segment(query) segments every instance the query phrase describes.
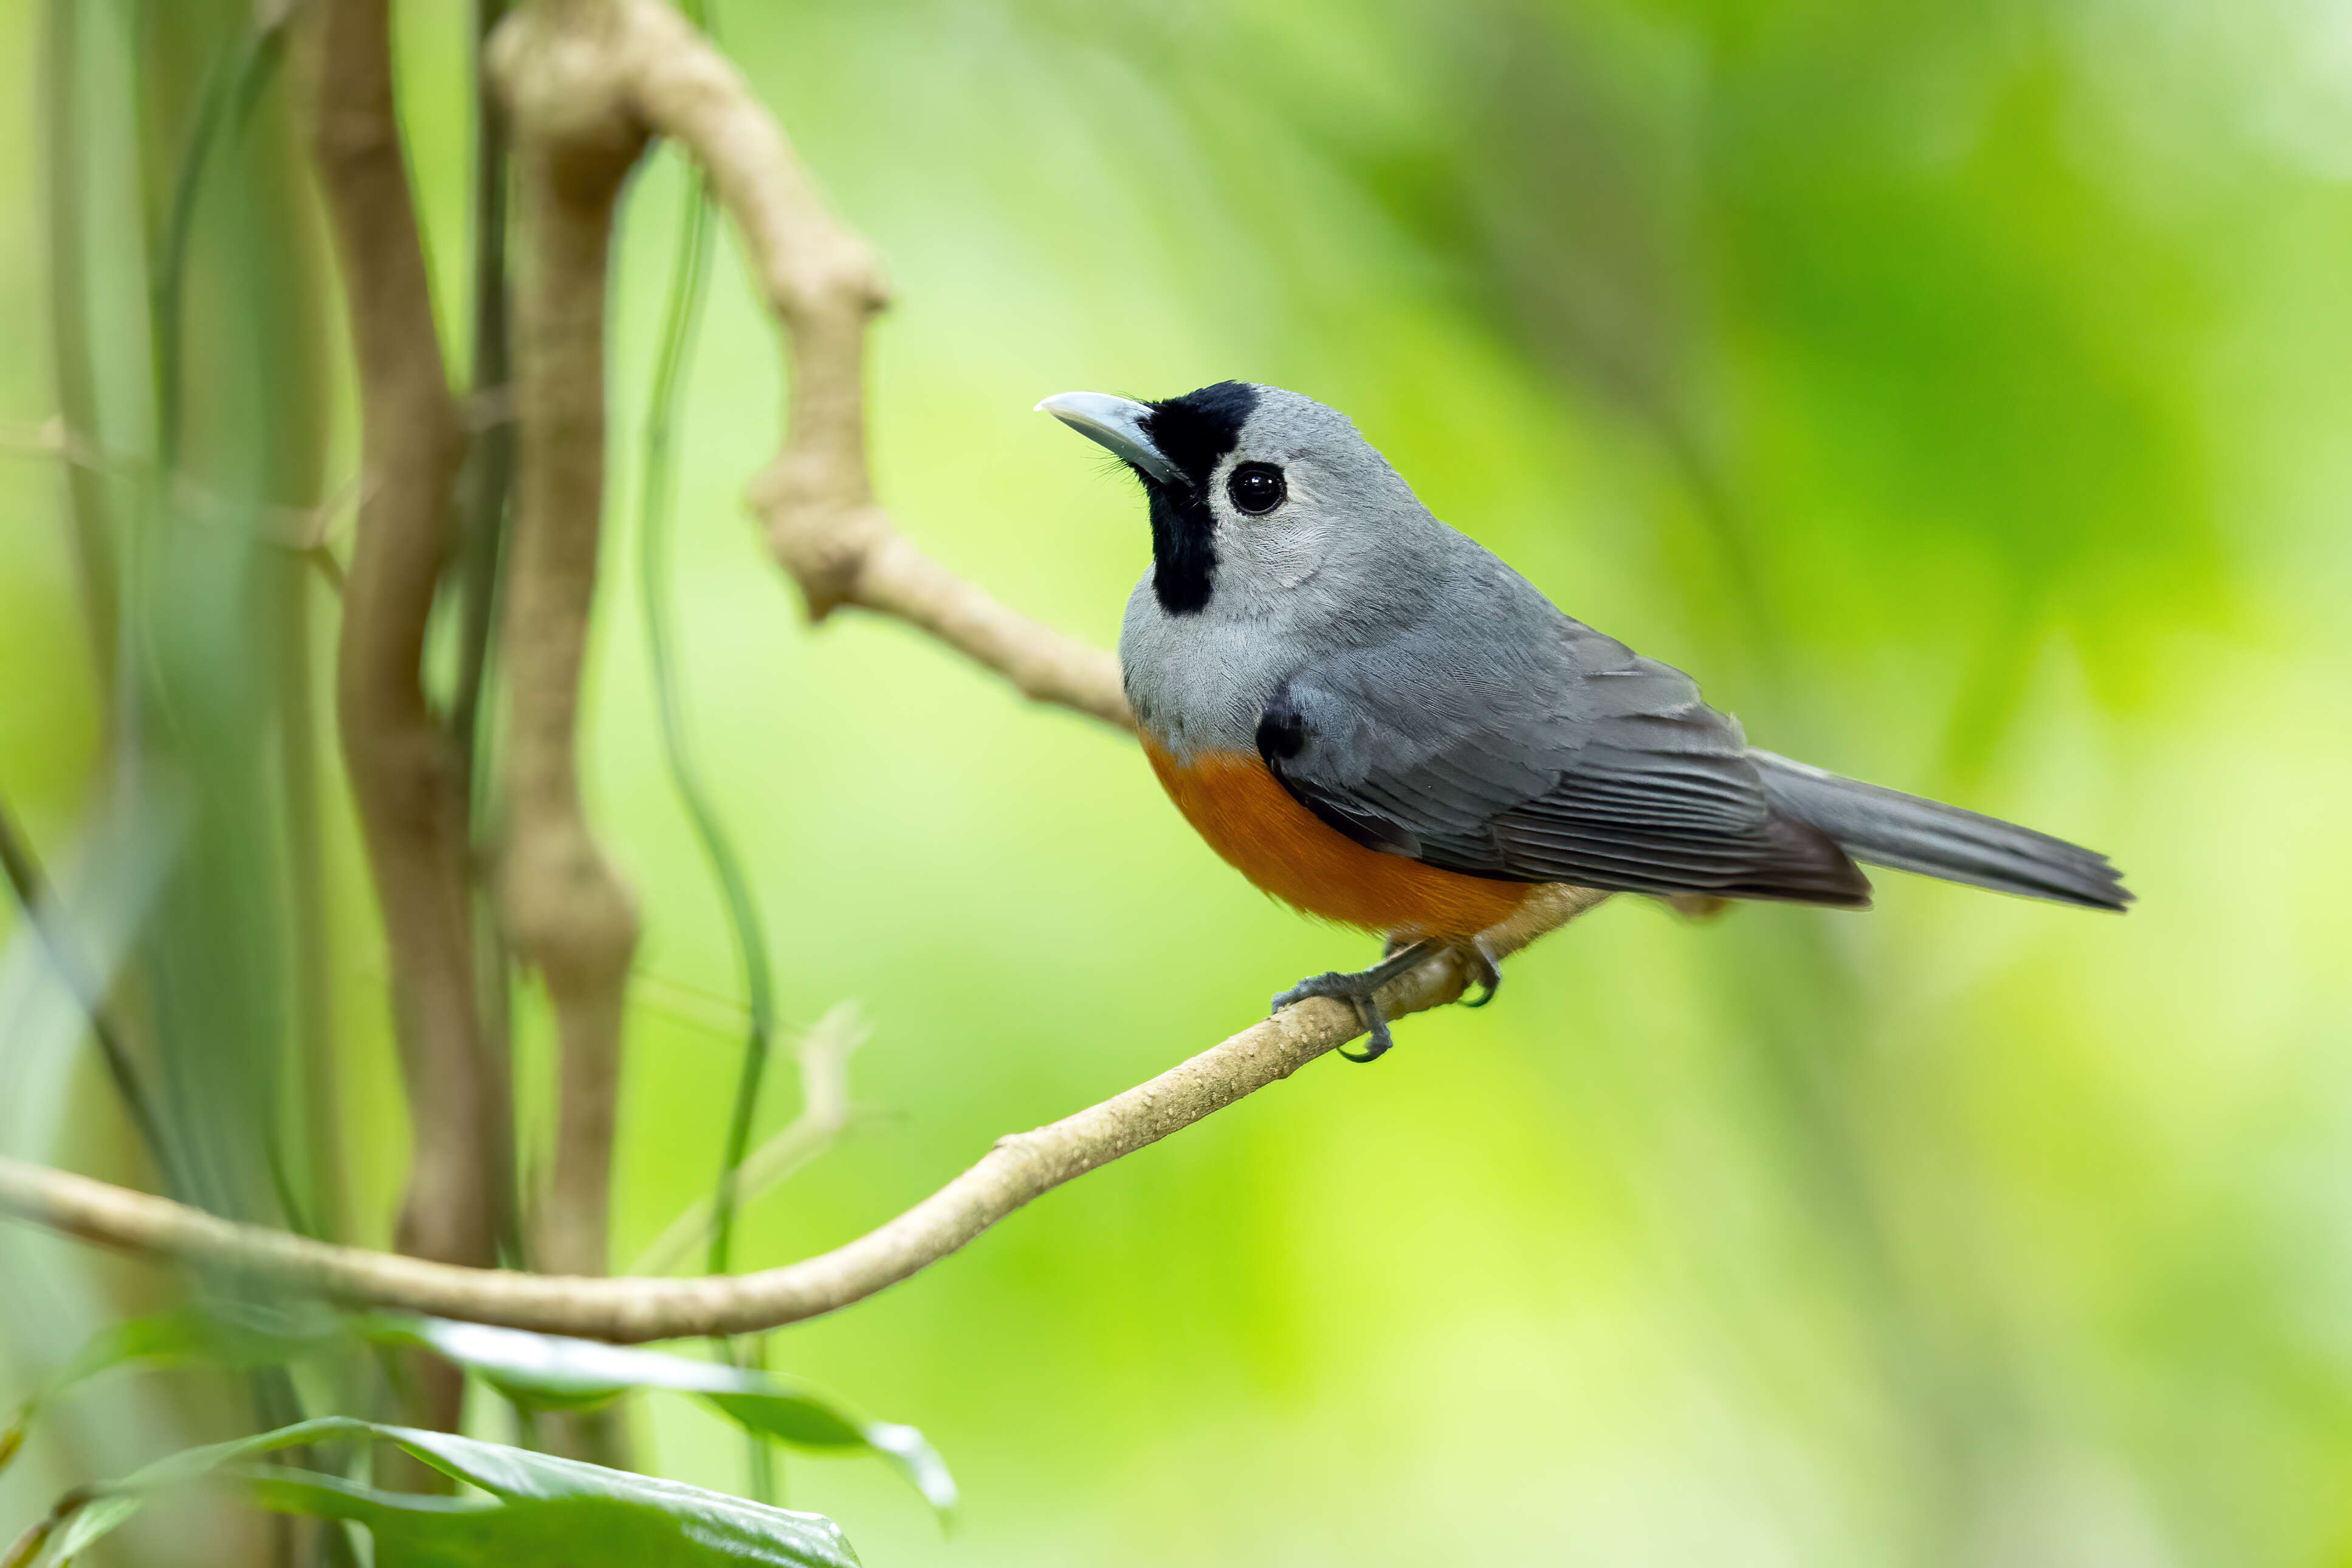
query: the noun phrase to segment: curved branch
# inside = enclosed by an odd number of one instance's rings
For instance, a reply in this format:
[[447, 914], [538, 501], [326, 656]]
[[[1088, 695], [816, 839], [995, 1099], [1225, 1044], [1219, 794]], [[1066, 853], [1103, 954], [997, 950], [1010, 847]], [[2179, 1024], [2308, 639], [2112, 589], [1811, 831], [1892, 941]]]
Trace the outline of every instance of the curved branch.
[[[0, 1158], [0, 1211], [96, 1243], [139, 1254], [212, 1265], [356, 1305], [404, 1308], [455, 1319], [625, 1342], [760, 1331], [839, 1310], [920, 1271], [1052, 1188], [1150, 1144], [1288, 1075], [1362, 1032], [1351, 1008], [1317, 998], [1286, 1009], [1136, 1088], [1048, 1126], [1003, 1138], [979, 1162], [898, 1217], [829, 1253], [759, 1273], [692, 1279], [573, 1278], [461, 1268], [329, 1244], [226, 1220], [178, 1204], [48, 1168]], [[1486, 934], [1497, 954], [1512, 952], [1600, 903], [1607, 895], [1568, 888], [1540, 889], [1509, 921]], [[1433, 958], [1381, 993], [1391, 1017], [1443, 1005], [1461, 995], [1465, 980], [1451, 954]]]
[[[908, 622], [1000, 675], [1032, 700], [1060, 704], [1133, 732], [1136, 727], [1115, 656], [1070, 637], [1004, 606], [981, 588], [929, 557], [893, 528], [862, 543], [845, 602]], [[772, 531], [790, 525], [791, 509], [771, 501], [766, 508]]]
[[606, 39], [614, 78], [647, 129], [675, 140], [703, 169], [743, 242], [751, 267], [785, 334], [792, 409], [782, 450], [749, 489], [776, 560], [795, 579], [814, 620], [847, 605], [905, 620], [1005, 678], [1028, 697], [1066, 706], [1127, 730], [1135, 727], [1114, 657], [1019, 615], [931, 559], [902, 536], [873, 496], [866, 450], [864, 361], [866, 323], [888, 300], [881, 268], [869, 245], [829, 211], [782, 130], [731, 63], [670, 6], [649, 0], [621, 0]]

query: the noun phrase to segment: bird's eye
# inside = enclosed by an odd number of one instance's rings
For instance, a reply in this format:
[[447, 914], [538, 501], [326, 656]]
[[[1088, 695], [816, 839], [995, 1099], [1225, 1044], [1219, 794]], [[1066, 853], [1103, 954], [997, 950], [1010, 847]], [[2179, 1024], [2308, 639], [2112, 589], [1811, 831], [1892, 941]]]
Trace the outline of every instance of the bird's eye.
[[1286, 488], [1281, 469], [1264, 463], [1244, 463], [1235, 468], [1228, 479], [1227, 489], [1230, 499], [1237, 510], [1249, 515], [1263, 515], [1279, 506], [1286, 497]]

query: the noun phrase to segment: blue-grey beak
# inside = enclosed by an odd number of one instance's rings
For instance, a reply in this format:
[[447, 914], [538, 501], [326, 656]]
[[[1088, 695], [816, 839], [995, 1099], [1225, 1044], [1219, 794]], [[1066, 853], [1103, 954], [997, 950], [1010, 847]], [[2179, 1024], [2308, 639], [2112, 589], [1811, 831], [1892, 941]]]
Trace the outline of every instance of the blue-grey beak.
[[1165, 483], [1184, 483], [1181, 473], [1150, 440], [1145, 422], [1152, 412], [1146, 405], [1113, 395], [1088, 392], [1068, 392], [1045, 398], [1035, 405], [1036, 411], [1046, 412], [1128, 462]]

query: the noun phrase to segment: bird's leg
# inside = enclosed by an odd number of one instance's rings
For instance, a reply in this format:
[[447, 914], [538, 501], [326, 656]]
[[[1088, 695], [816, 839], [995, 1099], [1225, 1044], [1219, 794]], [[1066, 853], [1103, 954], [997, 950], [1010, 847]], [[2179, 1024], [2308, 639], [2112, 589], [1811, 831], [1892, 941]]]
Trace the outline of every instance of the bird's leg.
[[1355, 1008], [1370, 1037], [1368, 1047], [1360, 1054], [1341, 1047], [1339, 1054], [1354, 1062], [1369, 1062], [1386, 1053], [1394, 1045], [1387, 1021], [1376, 1000], [1379, 990], [1444, 949], [1444, 943], [1419, 941], [1399, 948], [1391, 941], [1389, 952], [1380, 963], [1357, 973], [1328, 972], [1304, 981], [1272, 999], [1274, 1012], [1311, 997], [1328, 997], [1349, 1002]]
[[[1482, 993], [1474, 1000], [1465, 998], [1460, 1005], [1473, 1008], [1483, 1007], [1492, 1001], [1499, 989], [1502, 975], [1491, 945], [1483, 935], [1474, 935], [1468, 939], [1450, 945], [1464, 963], [1469, 984], [1477, 987]], [[1384, 943], [1384, 955], [1396, 953], [1413, 944], [1414, 940], [1400, 933], [1389, 933]]]

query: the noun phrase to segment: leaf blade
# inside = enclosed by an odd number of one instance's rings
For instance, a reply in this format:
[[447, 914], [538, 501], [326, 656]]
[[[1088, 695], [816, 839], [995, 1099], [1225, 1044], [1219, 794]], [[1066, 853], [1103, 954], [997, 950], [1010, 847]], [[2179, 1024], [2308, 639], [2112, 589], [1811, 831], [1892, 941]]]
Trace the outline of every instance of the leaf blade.
[[478, 1375], [518, 1404], [551, 1411], [589, 1408], [637, 1387], [692, 1394], [751, 1435], [813, 1451], [877, 1458], [908, 1481], [948, 1524], [959, 1501], [957, 1486], [940, 1454], [915, 1426], [859, 1419], [816, 1393], [766, 1372], [646, 1349], [421, 1316], [383, 1314], [359, 1321], [362, 1333], [379, 1341], [423, 1346]]
[[[778, 1508], [684, 1484], [453, 1435], [327, 1416], [270, 1432], [177, 1453], [70, 1503], [38, 1552], [35, 1568], [60, 1568], [167, 1489], [198, 1482], [227, 1469], [264, 1508], [357, 1523], [378, 1536], [378, 1561], [387, 1568], [626, 1568], [656, 1562], [667, 1568], [857, 1568], [857, 1558], [837, 1525], [823, 1516]], [[238, 1460], [330, 1436], [379, 1438], [489, 1494], [488, 1499], [429, 1497], [380, 1491], [331, 1475], [266, 1466], [230, 1469]]]

